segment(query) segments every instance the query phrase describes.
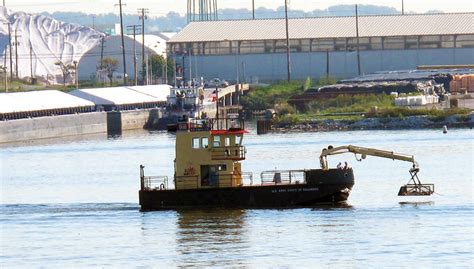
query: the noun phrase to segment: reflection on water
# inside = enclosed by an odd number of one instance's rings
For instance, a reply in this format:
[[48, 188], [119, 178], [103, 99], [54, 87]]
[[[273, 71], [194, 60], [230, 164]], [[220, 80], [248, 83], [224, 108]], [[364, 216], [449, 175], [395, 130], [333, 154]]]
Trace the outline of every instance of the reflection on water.
[[213, 210], [179, 210], [177, 224], [178, 229], [176, 238], [177, 244], [177, 252], [180, 258], [176, 261], [176, 265], [185, 267], [194, 266], [202, 267], [215, 266], [238, 266], [243, 264], [242, 256], [249, 245], [248, 234], [246, 230], [245, 220], [246, 212], [242, 210], [211, 209]]
[[435, 204], [435, 202], [433, 201], [423, 201], [419, 202], [415, 201], [409, 201], [407, 202], [399, 202], [399, 203], [401, 207], [410, 206], [414, 208], [417, 208], [423, 206], [431, 206]]

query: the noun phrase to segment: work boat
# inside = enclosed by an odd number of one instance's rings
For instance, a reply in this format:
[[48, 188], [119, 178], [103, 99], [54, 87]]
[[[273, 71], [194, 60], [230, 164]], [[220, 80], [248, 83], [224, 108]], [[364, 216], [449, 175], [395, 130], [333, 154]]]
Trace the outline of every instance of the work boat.
[[244, 128], [244, 121], [239, 119], [220, 118], [204, 120], [189, 119], [179, 123], [176, 134], [174, 188], [170, 188], [168, 177], [164, 176], [145, 176], [144, 166], [140, 165], [140, 174], [141, 188], [139, 192], [139, 202], [142, 210], [150, 210], [171, 209], [193, 207], [221, 207], [266, 208], [291, 207], [309, 206], [320, 203], [335, 203], [347, 200], [354, 183], [354, 176], [351, 168], [341, 169], [330, 169], [326, 167], [319, 169], [281, 170], [263, 171], [260, 175], [260, 182], [254, 182], [252, 173], [243, 172], [241, 163], [246, 157], [246, 149], [242, 142], [246, 132]]

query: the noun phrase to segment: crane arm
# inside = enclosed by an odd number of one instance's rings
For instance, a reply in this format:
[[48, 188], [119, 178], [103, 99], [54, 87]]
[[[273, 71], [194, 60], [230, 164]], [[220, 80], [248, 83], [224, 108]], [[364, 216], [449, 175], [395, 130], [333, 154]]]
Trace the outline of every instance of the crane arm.
[[[358, 146], [349, 145], [345, 146], [334, 147], [330, 146], [326, 149], [323, 149], [320, 158], [321, 168], [327, 170], [328, 168], [327, 156], [348, 153], [354, 153], [358, 161], [365, 159], [367, 155], [397, 160], [405, 161], [413, 163], [414, 168], [418, 167], [417, 163], [412, 155], [403, 154], [399, 153], [371, 148], [360, 147]], [[357, 158], [357, 154], [360, 154], [360, 158]]]

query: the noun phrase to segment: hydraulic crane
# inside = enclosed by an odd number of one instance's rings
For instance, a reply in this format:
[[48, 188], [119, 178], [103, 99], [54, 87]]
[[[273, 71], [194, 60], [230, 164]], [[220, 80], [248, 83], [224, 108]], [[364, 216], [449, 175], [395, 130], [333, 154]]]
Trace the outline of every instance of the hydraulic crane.
[[417, 163], [412, 155], [396, 153], [389, 151], [371, 148], [368, 148], [350, 145], [336, 147], [330, 146], [322, 150], [320, 157], [320, 163], [323, 170], [329, 170], [327, 156], [348, 153], [354, 153], [356, 160], [361, 161], [369, 155], [372, 156], [410, 162], [412, 163], [412, 167], [409, 171], [411, 177], [408, 183], [400, 188], [398, 195], [401, 196], [419, 196], [430, 195], [434, 193], [434, 184], [422, 184], [417, 174], [420, 170]]

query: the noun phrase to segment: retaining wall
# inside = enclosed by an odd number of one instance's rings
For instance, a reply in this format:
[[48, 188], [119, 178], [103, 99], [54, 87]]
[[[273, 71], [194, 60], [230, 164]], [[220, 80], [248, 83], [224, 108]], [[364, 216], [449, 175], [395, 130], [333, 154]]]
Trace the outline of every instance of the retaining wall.
[[90, 113], [52, 116], [6, 121], [0, 121], [0, 143], [5, 143], [41, 139], [59, 137], [82, 135], [107, 132], [107, 120], [105, 112], [94, 112]]

